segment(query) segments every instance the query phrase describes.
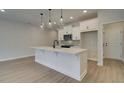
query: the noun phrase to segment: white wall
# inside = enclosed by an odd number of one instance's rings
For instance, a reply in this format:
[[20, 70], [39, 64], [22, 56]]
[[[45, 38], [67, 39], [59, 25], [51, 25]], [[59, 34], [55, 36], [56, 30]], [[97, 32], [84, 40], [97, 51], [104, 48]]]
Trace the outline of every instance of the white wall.
[[122, 39], [122, 59], [124, 63], [124, 21], [123, 23], [122, 27], [123, 26]]
[[47, 45], [51, 45], [54, 39], [56, 39], [57, 35], [58, 34], [54, 31], [41, 31], [41, 29], [39, 28], [37, 28], [29, 24], [22, 23], [11, 21], [10, 21], [4, 19], [0, 19], [0, 61], [10, 59], [26, 56], [33, 55], [33, 50], [29, 47], [36, 46]]
[[56, 40], [58, 40], [58, 31], [47, 31], [48, 33], [47, 32], [48, 39], [47, 44], [48, 46], [52, 46], [53, 45], [53, 41]]
[[107, 9], [105, 10], [99, 10], [98, 12], [98, 16], [100, 23], [105, 24], [105, 23], [109, 23], [121, 21], [124, 21], [124, 9]]
[[99, 63], [97, 64], [102, 65], [103, 65], [103, 24], [111, 23], [115, 22], [124, 21], [124, 10], [116, 9], [111, 10], [113, 9], [107, 9], [105, 10], [98, 10], [98, 13], [99, 25], [98, 40], [98, 47], [99, 45], [98, 50], [98, 58], [99, 62], [98, 60]]

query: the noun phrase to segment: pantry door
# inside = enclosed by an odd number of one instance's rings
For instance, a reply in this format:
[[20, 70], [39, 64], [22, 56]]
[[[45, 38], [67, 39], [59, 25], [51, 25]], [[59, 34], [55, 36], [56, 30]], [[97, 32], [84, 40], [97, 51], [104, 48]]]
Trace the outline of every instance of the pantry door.
[[111, 24], [108, 24], [104, 26], [104, 45], [103, 43], [104, 47], [104, 58], [120, 59], [122, 58], [122, 35], [123, 27], [121, 23], [115, 23]]

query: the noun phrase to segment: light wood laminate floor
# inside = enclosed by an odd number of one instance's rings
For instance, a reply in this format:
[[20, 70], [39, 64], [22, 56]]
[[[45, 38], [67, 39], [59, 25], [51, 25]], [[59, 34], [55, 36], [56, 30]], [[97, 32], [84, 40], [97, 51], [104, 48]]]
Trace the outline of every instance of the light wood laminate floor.
[[104, 65], [103, 67], [99, 66], [96, 65], [96, 62], [88, 61], [88, 72], [84, 79], [80, 82], [67, 76], [60, 73], [56, 71], [42, 65], [35, 62], [34, 61], [34, 57], [30, 57], [32, 58], [27, 58], [10, 61], [2, 62], [0, 62], [0, 82], [3, 83], [3, 82], [8, 83], [25, 83], [29, 82], [30, 83], [79, 83], [83, 82], [86, 83], [116, 83], [123, 82], [124, 84], [124, 63], [120, 61], [106, 59], [105, 61], [104, 59]]

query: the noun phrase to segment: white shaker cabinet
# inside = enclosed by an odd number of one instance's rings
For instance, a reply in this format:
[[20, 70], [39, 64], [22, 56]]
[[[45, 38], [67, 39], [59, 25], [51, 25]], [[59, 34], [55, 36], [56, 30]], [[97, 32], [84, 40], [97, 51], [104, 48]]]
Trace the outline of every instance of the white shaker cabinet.
[[65, 26], [63, 29], [59, 29], [58, 34], [58, 40], [64, 40], [64, 37], [63, 39], [64, 35], [71, 34], [72, 34], [72, 26], [70, 24], [69, 26]]
[[72, 30], [72, 39], [75, 40], [80, 40], [80, 26], [76, 26], [78, 27], [73, 27]]
[[58, 34], [58, 40], [64, 40], [63, 37], [64, 33], [64, 29], [59, 29]]
[[98, 30], [98, 18], [94, 18], [92, 19], [86, 20], [80, 23], [80, 28], [81, 32], [85, 32], [90, 31]]
[[34, 50], [35, 48], [35, 62], [39, 63], [48, 67], [55, 70], [68, 76], [77, 80], [81, 81], [87, 73], [87, 49], [77, 48], [64, 48], [54, 49], [51, 47], [33, 47]]
[[80, 40], [80, 32], [85, 32], [98, 30], [98, 24], [99, 26], [98, 22], [99, 24], [98, 19], [99, 18], [92, 18], [94, 19], [90, 19], [80, 22], [80, 26], [78, 26], [72, 27], [72, 25], [64, 26], [64, 28], [63, 29], [59, 29], [58, 35], [58, 39], [60, 40], [64, 40], [63, 36], [65, 35], [72, 34], [72, 40]]
[[67, 34], [72, 34], [72, 25], [68, 25], [70, 26], [65, 26], [64, 28], [64, 32], [65, 36]]

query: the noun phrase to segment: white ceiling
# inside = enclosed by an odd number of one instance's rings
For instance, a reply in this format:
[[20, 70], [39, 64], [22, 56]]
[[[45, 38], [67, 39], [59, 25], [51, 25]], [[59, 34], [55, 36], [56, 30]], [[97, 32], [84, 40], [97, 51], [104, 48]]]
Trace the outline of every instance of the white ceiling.
[[[0, 13], [0, 17], [1, 17], [11, 20], [18, 21], [26, 23], [29, 23], [36, 26], [40, 26], [41, 19], [40, 18], [40, 13], [41, 13], [45, 14], [43, 16], [43, 23], [47, 25], [48, 25], [48, 9], [5, 9], [6, 12], [4, 13]], [[70, 23], [74, 21], [79, 20], [77, 21], [83, 20], [87, 18], [97, 16], [97, 10], [91, 9], [86, 10], [88, 11], [87, 13], [83, 13], [83, 9], [63, 9], [63, 15], [64, 23]], [[60, 25], [60, 20], [61, 10], [59, 9], [52, 9], [51, 14], [52, 19], [51, 19], [53, 23], [54, 21], [58, 24], [56, 25]], [[71, 16], [75, 18], [72, 20], [71, 21], [69, 17]]]

